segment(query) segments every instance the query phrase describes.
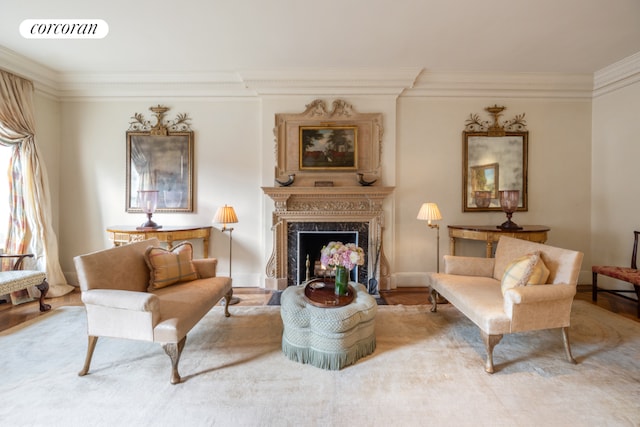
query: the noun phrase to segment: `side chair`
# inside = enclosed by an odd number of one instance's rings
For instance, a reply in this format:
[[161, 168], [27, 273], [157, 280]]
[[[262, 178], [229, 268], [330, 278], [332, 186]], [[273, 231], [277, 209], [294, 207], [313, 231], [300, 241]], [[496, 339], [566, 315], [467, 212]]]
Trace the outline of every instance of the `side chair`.
[[[616, 294], [620, 297], [634, 301], [637, 301], [637, 317], [640, 318], [640, 272], [637, 268], [637, 256], [640, 231], [634, 231], [634, 242], [632, 252], [630, 268], [626, 267], [600, 265], [592, 266], [592, 301], [597, 302], [598, 292], [604, 292]], [[633, 285], [635, 289], [610, 289], [598, 288], [597, 279], [598, 274], [627, 282]], [[634, 291], [638, 299], [636, 300], [625, 295], [621, 295], [618, 293], [629, 293]]]

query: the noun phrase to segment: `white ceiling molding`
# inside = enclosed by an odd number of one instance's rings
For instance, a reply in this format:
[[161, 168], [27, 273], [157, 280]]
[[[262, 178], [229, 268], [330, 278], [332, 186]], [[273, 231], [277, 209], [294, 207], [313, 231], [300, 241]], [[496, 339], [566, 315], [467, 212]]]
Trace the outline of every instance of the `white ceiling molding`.
[[594, 73], [594, 84], [593, 97], [597, 97], [616, 90], [634, 83], [640, 81], [640, 52], [608, 66]]
[[188, 97], [192, 98], [213, 97], [238, 97], [255, 96], [255, 93], [248, 90], [236, 72], [213, 72], [211, 73], [138, 73], [116, 74], [64, 74], [61, 78], [59, 84], [59, 94], [61, 99], [68, 100], [91, 98], [155, 97]]
[[0, 63], [3, 69], [14, 74], [29, 80], [33, 81], [35, 90], [40, 92], [50, 97], [57, 98], [58, 94], [57, 89], [59, 76], [55, 71], [40, 64], [28, 59], [17, 53], [0, 45]]
[[406, 90], [401, 96], [414, 97], [500, 97], [511, 98], [515, 97], [530, 98], [592, 98], [593, 78], [590, 74], [531, 73], [494, 73], [434, 72], [425, 71], [418, 78], [413, 88]]
[[342, 95], [391, 95], [398, 96], [404, 89], [412, 87], [422, 69], [416, 68], [382, 69], [277, 69], [247, 70], [239, 72], [248, 88], [253, 90], [259, 95], [325, 95], [329, 94]]

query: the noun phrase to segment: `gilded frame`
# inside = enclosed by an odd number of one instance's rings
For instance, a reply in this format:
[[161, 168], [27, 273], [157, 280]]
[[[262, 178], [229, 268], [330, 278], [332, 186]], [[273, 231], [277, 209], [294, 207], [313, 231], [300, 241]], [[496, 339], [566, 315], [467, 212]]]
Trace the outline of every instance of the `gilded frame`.
[[300, 170], [357, 170], [358, 126], [300, 126], [299, 129], [299, 166]]
[[[528, 132], [506, 132], [502, 135], [493, 136], [488, 132], [470, 132], [464, 131], [463, 136], [463, 212], [486, 211], [501, 211], [498, 190], [520, 190], [520, 200], [517, 211], [528, 211]], [[495, 182], [481, 190], [492, 191], [490, 205], [486, 207], [477, 206], [475, 201], [474, 192], [480, 189], [476, 177], [475, 171], [485, 172], [490, 171], [495, 171]]]
[[138, 131], [129, 131], [125, 134], [127, 139], [126, 160], [126, 212], [143, 212], [137, 201], [137, 190], [159, 190], [158, 204], [155, 212], [193, 212], [194, 139], [192, 131], [182, 132], [169, 132], [165, 135], [155, 135], [150, 132]]

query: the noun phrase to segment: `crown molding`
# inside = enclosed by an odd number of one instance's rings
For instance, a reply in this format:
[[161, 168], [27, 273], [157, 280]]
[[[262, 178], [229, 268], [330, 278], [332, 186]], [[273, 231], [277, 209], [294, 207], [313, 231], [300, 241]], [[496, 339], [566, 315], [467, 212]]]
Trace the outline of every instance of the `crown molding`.
[[407, 97], [508, 97], [535, 98], [579, 98], [590, 99], [592, 95], [593, 77], [589, 74], [532, 73], [482, 73], [460, 72], [436, 72], [424, 71], [417, 80], [413, 88], [405, 90], [402, 96]]
[[158, 97], [182, 97], [193, 98], [216, 97], [240, 97], [255, 96], [254, 92], [249, 91], [236, 72], [212, 72], [210, 73], [119, 73], [83, 74], [69, 73], [62, 76], [59, 83], [59, 95], [62, 100], [74, 100], [90, 98]]
[[50, 97], [57, 98], [58, 94], [57, 88], [58, 86], [59, 74], [55, 71], [29, 59], [15, 52], [0, 45], [0, 63], [3, 69], [14, 74], [29, 80], [33, 81], [35, 90], [45, 94]]
[[324, 69], [274, 69], [246, 70], [239, 73], [247, 86], [259, 95], [392, 95], [397, 96], [407, 88], [411, 88], [422, 69], [419, 68], [375, 69]]
[[594, 75], [594, 85], [593, 98], [597, 97], [614, 91], [634, 83], [640, 81], [640, 52], [635, 54], [595, 72]]

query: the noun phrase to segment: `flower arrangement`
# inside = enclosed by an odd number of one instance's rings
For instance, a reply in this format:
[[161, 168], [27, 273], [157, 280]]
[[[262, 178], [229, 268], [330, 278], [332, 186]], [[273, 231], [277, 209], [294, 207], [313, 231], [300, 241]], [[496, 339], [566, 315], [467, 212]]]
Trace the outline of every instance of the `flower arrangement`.
[[353, 243], [344, 244], [341, 242], [334, 242], [332, 241], [322, 248], [321, 253], [321, 261], [322, 265], [331, 267], [340, 266], [345, 268], [350, 271], [357, 265], [364, 265], [364, 250]]

